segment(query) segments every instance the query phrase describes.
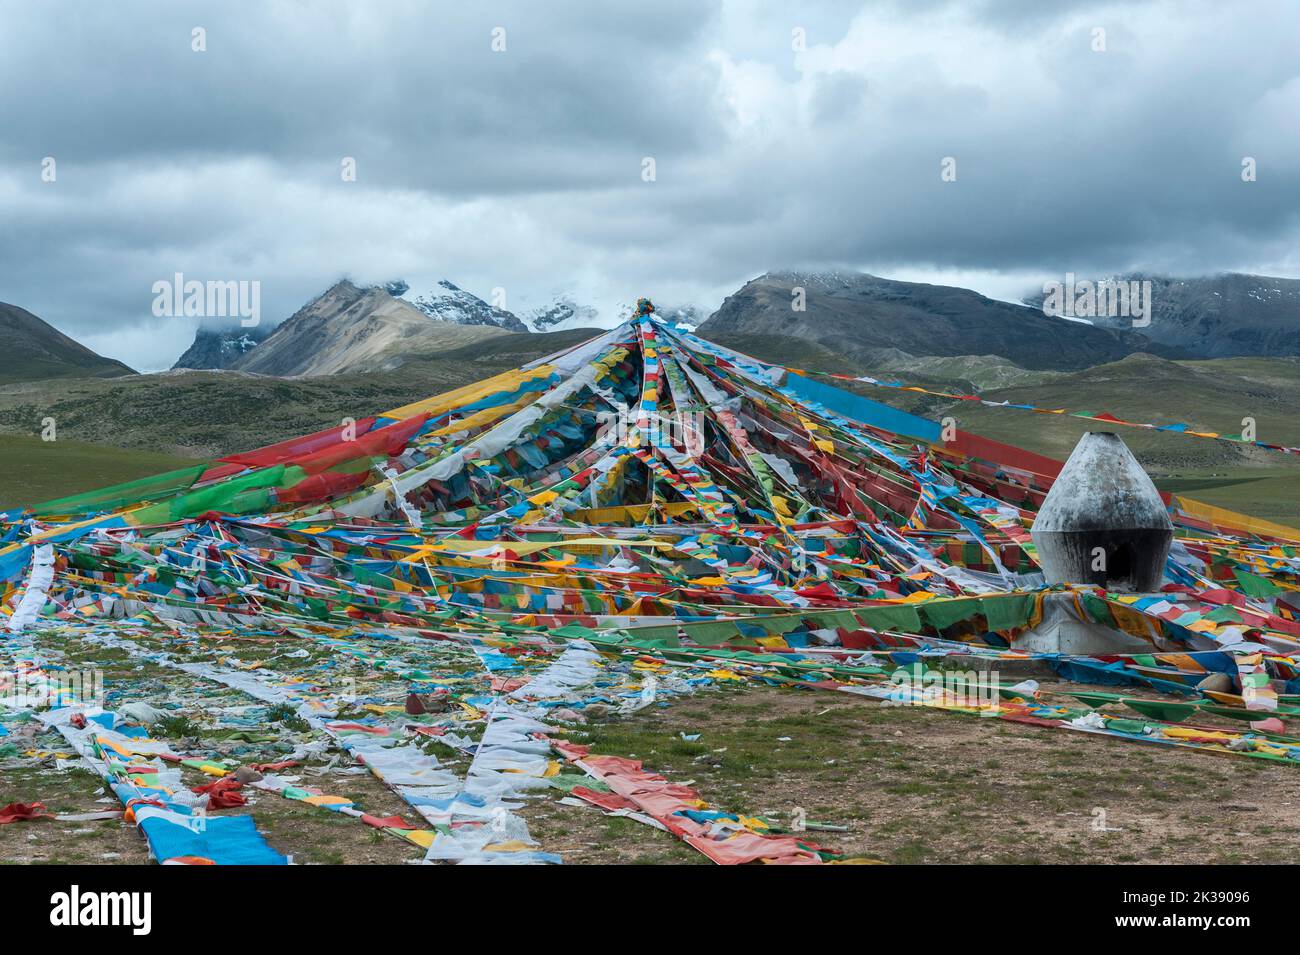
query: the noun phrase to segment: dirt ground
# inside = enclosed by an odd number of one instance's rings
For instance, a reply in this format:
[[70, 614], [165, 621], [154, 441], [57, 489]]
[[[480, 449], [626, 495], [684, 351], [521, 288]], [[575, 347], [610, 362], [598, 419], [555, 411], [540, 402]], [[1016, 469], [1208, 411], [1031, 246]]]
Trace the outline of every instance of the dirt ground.
[[[846, 827], [846, 832], [809, 832], [809, 836], [828, 848], [890, 863], [1281, 863], [1300, 858], [1300, 767], [1194, 752], [915, 707], [889, 707], [841, 693], [753, 687], [727, 696], [707, 694], [593, 729], [589, 737], [573, 734], [597, 753], [634, 756], [675, 782], [690, 783], [713, 807], [787, 820], [801, 807], [808, 819]], [[666, 833], [589, 808], [560, 805], [552, 800], [524, 810], [535, 837], [570, 863], [706, 862]], [[697, 742], [684, 742], [679, 734], [702, 734]]]
[[[916, 707], [890, 707], [849, 694], [750, 686], [701, 693], [628, 718], [579, 728], [568, 735], [597, 753], [635, 757], [673, 781], [689, 783], [713, 806], [788, 822], [799, 809], [812, 822], [844, 827], [845, 832], [811, 831], [808, 838], [847, 854], [893, 863], [1286, 863], [1300, 856], [1300, 767], [1147, 745]], [[705, 858], [669, 835], [632, 820], [606, 816], [595, 808], [562, 805], [558, 790], [531, 794], [522, 812], [542, 850], [560, 853], [567, 864], [616, 863], [707, 864]], [[269, 794], [248, 790], [257, 823], [271, 845], [305, 864], [400, 864], [420, 859], [422, 850], [352, 819]], [[131, 826], [112, 820], [75, 823], [40, 821], [0, 826], [0, 862], [125, 864], [147, 862], [144, 838]], [[21, 757], [0, 761], [0, 804], [41, 800], [55, 813], [118, 808], [91, 773]], [[371, 775], [332, 770], [302, 773], [303, 783], [355, 799], [366, 812], [419, 821], [403, 802]], [[185, 770], [188, 785], [207, 781], [196, 772]]]
[[[301, 864], [397, 864], [422, 858], [424, 850], [351, 818], [276, 795], [246, 788], [249, 806], [232, 812], [252, 812], [266, 840]], [[145, 838], [135, 827], [117, 820], [74, 822], [43, 820], [0, 826], [0, 864], [141, 864], [149, 861]], [[60, 771], [44, 765], [19, 766], [12, 760], [0, 764], [0, 803], [42, 801], [52, 813], [79, 813], [121, 808], [117, 800], [103, 790], [103, 782], [79, 767]], [[304, 774], [304, 782], [352, 799], [365, 811], [378, 816], [399, 815], [416, 825], [419, 821], [402, 800], [368, 772], [356, 774]], [[184, 771], [186, 784], [197, 785], [211, 781], [193, 770]]]

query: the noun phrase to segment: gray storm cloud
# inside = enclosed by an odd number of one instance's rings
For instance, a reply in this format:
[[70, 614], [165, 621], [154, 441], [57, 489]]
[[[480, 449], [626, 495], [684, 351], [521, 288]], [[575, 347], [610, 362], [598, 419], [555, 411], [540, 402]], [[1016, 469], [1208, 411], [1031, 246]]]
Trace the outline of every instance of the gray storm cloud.
[[[654, 4], [210, 3], [3, 3], [0, 14], [0, 299], [26, 307], [100, 351], [144, 369], [167, 367], [193, 336], [191, 321], [151, 315], [152, 283], [182, 271], [188, 278], [261, 281], [263, 316], [277, 322], [342, 274], [367, 282], [403, 276], [418, 290], [446, 277], [479, 294], [505, 287], [515, 309], [571, 288], [608, 303], [644, 293], [711, 306], [746, 279], [773, 267], [859, 267], [902, 277], [923, 275], [1009, 296], [1036, 277], [1138, 268], [1193, 273], [1233, 268], [1295, 276], [1299, 202], [1300, 8], [1281, 2], [1237, 7], [1214, 3], [799, 3], [662, 0]], [[1243, 158], [1256, 160], [1258, 181], [1242, 182]], [[341, 179], [343, 157], [356, 159], [356, 182]], [[56, 160], [56, 181], [41, 181], [44, 157]], [[643, 157], [655, 158], [655, 181], [642, 181]], [[940, 179], [943, 158], [955, 160], [955, 182]], [[192, 49], [195, 28], [203, 28], [206, 50]]]

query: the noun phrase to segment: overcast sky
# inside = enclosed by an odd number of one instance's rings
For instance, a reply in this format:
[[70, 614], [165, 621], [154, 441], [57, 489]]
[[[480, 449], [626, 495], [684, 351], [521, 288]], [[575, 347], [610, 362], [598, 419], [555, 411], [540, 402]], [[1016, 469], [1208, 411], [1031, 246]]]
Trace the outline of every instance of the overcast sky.
[[[1138, 3], [747, 0], [603, 0], [589, 3], [386, 0], [382, 3], [0, 0], [0, 300], [23, 306], [97, 350], [145, 371], [169, 366], [193, 338], [193, 319], [154, 317], [152, 283], [181, 271], [188, 280], [260, 280], [264, 321], [277, 323], [342, 275], [367, 283], [402, 277], [420, 292], [445, 277], [484, 297], [500, 286], [517, 312], [567, 290], [605, 307], [643, 295], [711, 308], [746, 280], [775, 267], [856, 268], [895, 277], [962, 284], [1010, 300], [1049, 278], [1141, 268], [1186, 275], [1232, 269], [1300, 277], [1300, 3]], [[1255, 159], [1258, 181], [1242, 182], [1243, 157]], [[955, 158], [956, 181], [942, 181], [943, 158]], [[356, 181], [342, 179], [343, 157], [356, 159]], [[44, 158], [55, 158], [55, 182], [42, 181]], [[654, 158], [655, 181], [643, 180], [644, 158]], [[194, 28], [205, 30], [206, 50], [195, 51]], [[504, 29], [504, 51], [493, 50], [495, 29]]]

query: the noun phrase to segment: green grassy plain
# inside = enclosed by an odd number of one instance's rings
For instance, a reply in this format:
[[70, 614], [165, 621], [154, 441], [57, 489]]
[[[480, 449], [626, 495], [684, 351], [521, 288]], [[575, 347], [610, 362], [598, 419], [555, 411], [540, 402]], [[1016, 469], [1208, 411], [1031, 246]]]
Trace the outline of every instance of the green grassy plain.
[[32, 504], [131, 480], [197, 463], [195, 459], [66, 440], [43, 441], [38, 437], [0, 435], [0, 509]]

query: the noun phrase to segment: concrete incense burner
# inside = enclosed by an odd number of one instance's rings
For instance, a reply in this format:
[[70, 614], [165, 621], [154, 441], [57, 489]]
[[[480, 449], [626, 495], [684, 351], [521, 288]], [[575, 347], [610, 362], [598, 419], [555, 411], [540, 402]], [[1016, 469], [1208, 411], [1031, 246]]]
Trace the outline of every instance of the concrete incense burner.
[[1165, 507], [1153, 483], [1121, 439], [1112, 432], [1085, 432], [1052, 486], [1030, 531], [1048, 584], [1094, 584], [1112, 592], [1143, 593], [1159, 590], [1174, 530]]

